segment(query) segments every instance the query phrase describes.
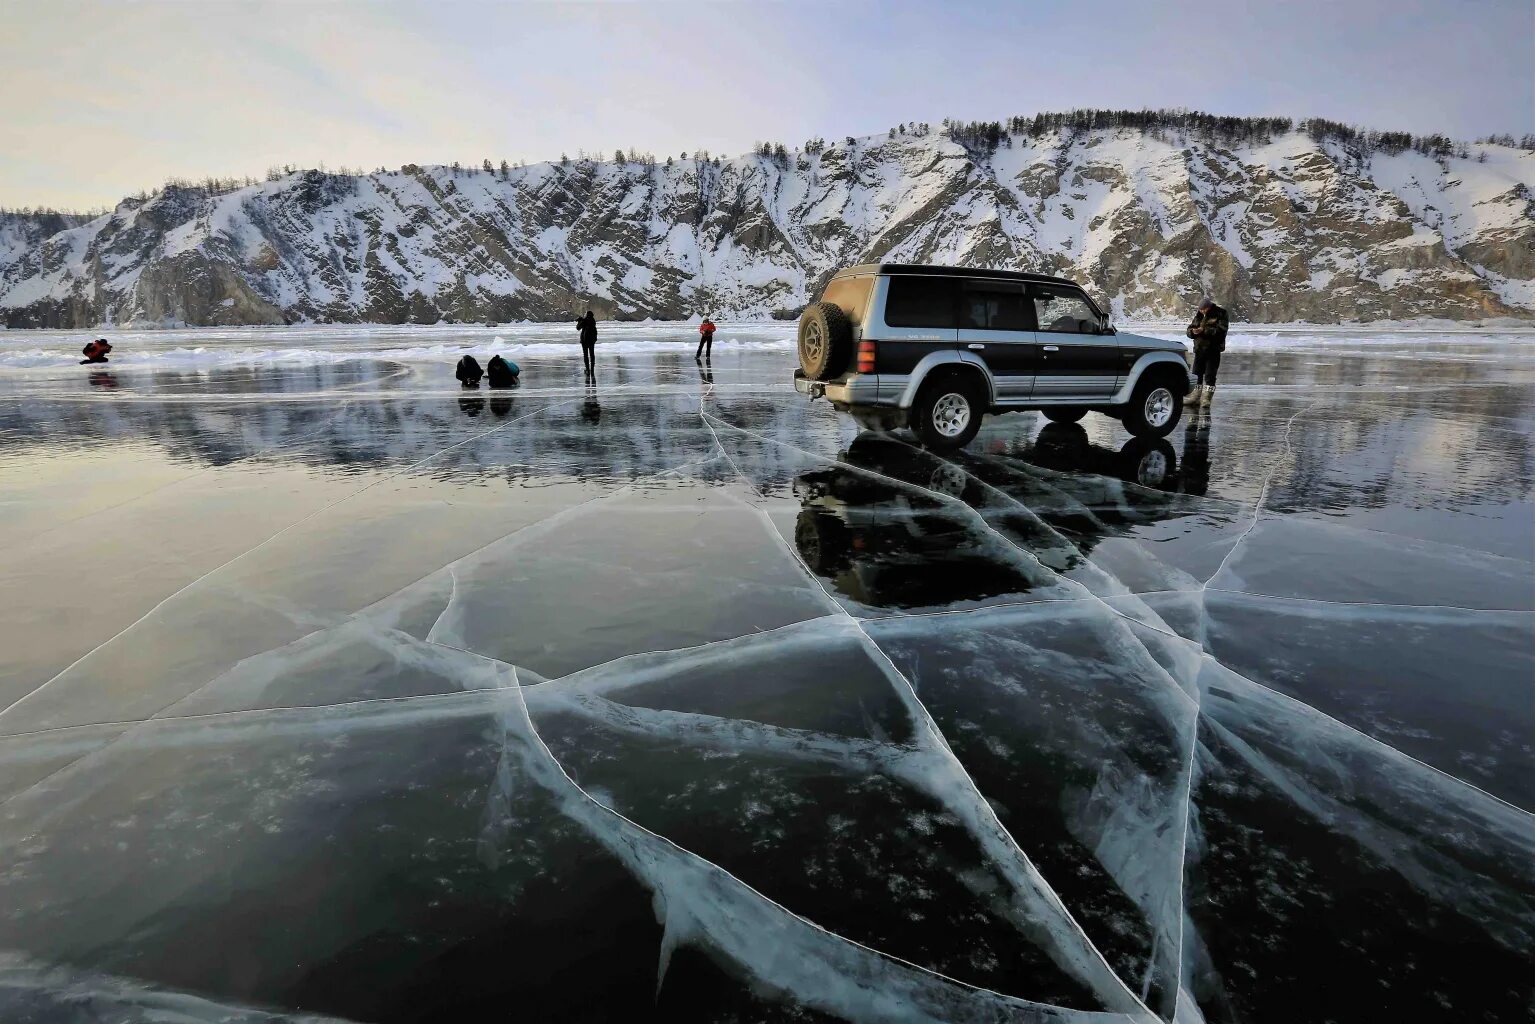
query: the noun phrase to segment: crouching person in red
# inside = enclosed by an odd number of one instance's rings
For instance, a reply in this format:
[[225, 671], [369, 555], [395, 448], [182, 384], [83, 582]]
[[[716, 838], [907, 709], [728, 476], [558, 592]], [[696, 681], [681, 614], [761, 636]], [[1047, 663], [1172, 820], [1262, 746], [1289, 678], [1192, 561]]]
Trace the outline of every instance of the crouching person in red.
[[112, 345], [104, 338], [100, 338], [84, 346], [82, 353], [86, 358], [80, 360], [81, 364], [104, 363], [108, 362], [107, 356], [112, 350]]

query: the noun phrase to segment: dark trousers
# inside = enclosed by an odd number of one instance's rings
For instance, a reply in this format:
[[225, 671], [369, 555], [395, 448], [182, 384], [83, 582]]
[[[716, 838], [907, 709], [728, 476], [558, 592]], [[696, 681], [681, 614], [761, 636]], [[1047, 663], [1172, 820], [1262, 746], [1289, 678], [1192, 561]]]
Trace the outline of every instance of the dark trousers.
[[583, 357], [583, 362], [586, 374], [590, 376], [594, 375], [595, 367], [595, 357], [594, 353], [595, 343], [582, 342], [581, 345]]
[[695, 356], [695, 360], [702, 358], [712, 358], [712, 334], [701, 335], [699, 346]]
[[1193, 371], [1198, 379], [1199, 384], [1214, 387], [1221, 360], [1222, 352], [1213, 346], [1196, 347]]

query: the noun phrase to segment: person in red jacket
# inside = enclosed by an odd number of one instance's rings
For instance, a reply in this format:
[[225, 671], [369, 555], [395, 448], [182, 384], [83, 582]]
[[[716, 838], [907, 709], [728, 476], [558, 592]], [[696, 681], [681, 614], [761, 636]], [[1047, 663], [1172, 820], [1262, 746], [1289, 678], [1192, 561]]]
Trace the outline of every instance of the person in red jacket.
[[712, 360], [712, 340], [717, 326], [706, 316], [699, 326], [700, 338], [698, 349], [695, 355], [696, 362], [706, 359]]
[[104, 338], [99, 338], [84, 346], [81, 353], [87, 358], [80, 360], [81, 364], [102, 363], [108, 362], [107, 356], [112, 350], [111, 344]]

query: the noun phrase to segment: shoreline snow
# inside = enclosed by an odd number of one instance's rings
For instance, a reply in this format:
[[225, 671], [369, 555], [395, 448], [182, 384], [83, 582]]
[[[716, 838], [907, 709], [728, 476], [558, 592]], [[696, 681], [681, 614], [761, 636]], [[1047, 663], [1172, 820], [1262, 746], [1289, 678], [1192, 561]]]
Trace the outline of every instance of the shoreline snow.
[[[575, 356], [579, 348], [572, 328], [562, 322], [513, 324], [491, 327], [464, 325], [373, 325], [155, 329], [119, 331], [15, 330], [0, 333], [0, 372], [78, 365], [80, 346], [92, 336], [107, 336], [115, 343], [110, 368], [206, 369], [232, 365], [331, 365], [362, 360], [414, 363], [453, 361], [465, 353], [485, 355], [497, 350], [511, 356]], [[1440, 338], [1454, 344], [1535, 345], [1535, 326], [1486, 326], [1408, 321], [1371, 325], [1237, 324], [1227, 342], [1230, 350], [1304, 349], [1317, 347], [1399, 345], [1409, 340]], [[697, 344], [696, 324], [652, 321], [603, 324], [598, 352], [631, 356], [694, 353]], [[735, 350], [794, 352], [797, 325], [780, 320], [722, 326], [715, 342], [716, 356]], [[1182, 322], [1144, 321], [1120, 324], [1121, 331], [1175, 339], [1182, 338]]]

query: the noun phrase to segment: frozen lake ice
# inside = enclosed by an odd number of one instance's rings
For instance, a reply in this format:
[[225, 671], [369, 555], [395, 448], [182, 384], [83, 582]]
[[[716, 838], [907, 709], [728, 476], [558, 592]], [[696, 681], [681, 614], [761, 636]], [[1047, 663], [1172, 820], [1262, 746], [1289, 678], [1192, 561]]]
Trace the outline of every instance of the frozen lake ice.
[[[567, 326], [118, 332], [110, 366], [73, 366], [83, 335], [0, 333], [0, 1020], [525, 1019], [1083, 1021], [1527, 1020], [1535, 923], [1535, 340], [1526, 335], [1295, 331], [1234, 334], [1213, 414], [1188, 414], [1166, 443], [1139, 443], [1098, 415], [1066, 427], [1027, 413], [991, 418], [968, 451], [940, 459], [901, 434], [873, 434], [791, 391], [792, 326], [723, 327], [709, 368], [696, 367], [686, 325], [603, 326], [596, 385], [585, 386]], [[451, 379], [454, 358], [508, 353], [525, 368], [519, 390], [462, 392]]]

